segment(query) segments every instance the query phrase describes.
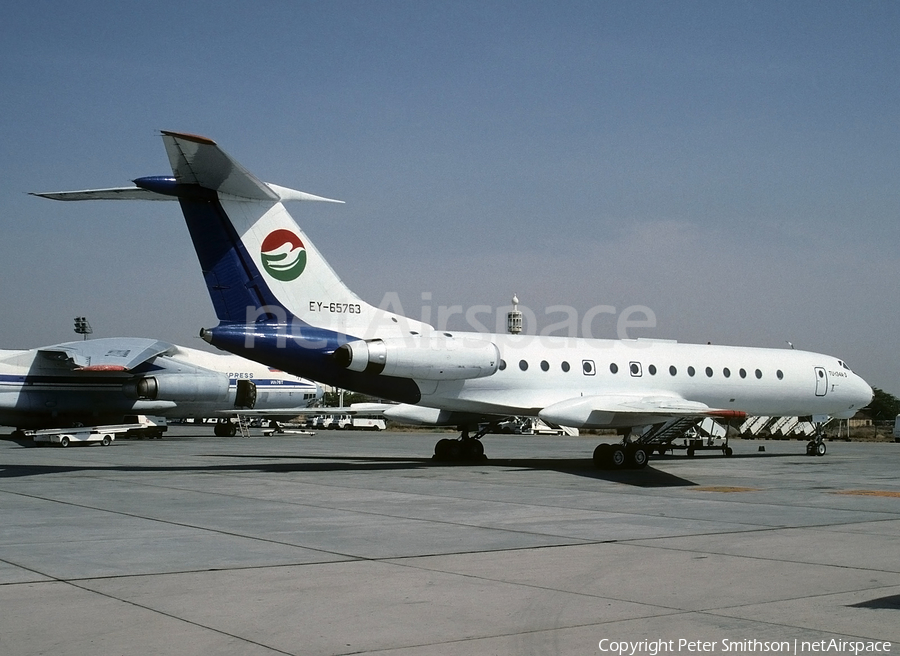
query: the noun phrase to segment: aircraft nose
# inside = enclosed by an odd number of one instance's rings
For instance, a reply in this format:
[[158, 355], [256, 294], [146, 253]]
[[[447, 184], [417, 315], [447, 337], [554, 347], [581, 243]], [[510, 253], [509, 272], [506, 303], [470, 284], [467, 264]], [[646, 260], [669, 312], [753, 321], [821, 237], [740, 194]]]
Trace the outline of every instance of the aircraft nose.
[[874, 397], [874, 392], [867, 382], [860, 377], [856, 375], [856, 385], [854, 386], [853, 393], [854, 407], [858, 408], [862, 408], [870, 404]]

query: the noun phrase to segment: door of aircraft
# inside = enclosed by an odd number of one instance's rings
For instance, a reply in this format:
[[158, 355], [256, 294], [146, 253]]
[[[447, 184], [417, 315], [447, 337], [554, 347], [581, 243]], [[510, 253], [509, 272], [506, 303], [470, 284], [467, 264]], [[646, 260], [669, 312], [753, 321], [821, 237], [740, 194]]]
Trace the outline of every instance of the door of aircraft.
[[254, 409], [257, 399], [257, 389], [255, 383], [249, 380], [241, 379], [237, 381], [235, 404], [235, 408], [245, 408]]
[[828, 390], [827, 371], [822, 367], [815, 367], [816, 383], [816, 390], [815, 392], [816, 396], [825, 396]]

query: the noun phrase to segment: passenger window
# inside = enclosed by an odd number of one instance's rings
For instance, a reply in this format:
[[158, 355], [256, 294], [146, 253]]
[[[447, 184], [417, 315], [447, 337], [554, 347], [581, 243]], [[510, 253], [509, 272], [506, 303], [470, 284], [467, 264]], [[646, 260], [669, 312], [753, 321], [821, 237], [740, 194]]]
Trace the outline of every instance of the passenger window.
[[762, 378], [762, 374], [761, 370], [757, 369], [755, 371], [755, 375], [757, 379], [761, 379]]
[[653, 366], [652, 364], [648, 366], [648, 372], [652, 375], [656, 375], [657, 371], [657, 369], [654, 364]]
[[690, 377], [693, 377], [695, 374], [695, 369], [692, 365], [687, 368], [687, 372]]
[[613, 363], [611, 363], [609, 367], [611, 373], [615, 374], [618, 372], [618, 368], [617, 364]]
[[747, 374], [745, 369], [741, 368], [739, 371], [739, 374], [742, 379], [745, 378]]
[[633, 377], [640, 377], [642, 374], [642, 368], [640, 362], [629, 362], [629, 368], [630, 372]]
[[570, 370], [570, 366], [568, 362], [564, 360], [561, 364], [561, 368], [563, 372], [569, 372]]
[[708, 377], [712, 377], [713, 376], [713, 372], [712, 368], [708, 367], [706, 367], [705, 372]]
[[525, 360], [520, 360], [519, 364], [519, 368], [523, 371], [526, 371], [528, 368], [528, 362]]
[[776, 373], [777, 378], [780, 380], [782, 380], [784, 376], [783, 372], [781, 370], [777, 370]]
[[670, 366], [669, 368], [669, 372], [671, 376], [675, 376], [677, 374], [677, 370], [675, 366]]
[[545, 360], [541, 362], [541, 369], [545, 372], [549, 370], [549, 363]]
[[501, 359], [499, 365], [499, 370], [505, 370], [507, 366], [507, 362], [506, 364], [505, 360]]
[[729, 378], [731, 373], [729, 368], [724, 368], [723, 371], [723, 375], [725, 378]]
[[593, 376], [596, 372], [595, 365], [593, 360], [583, 360], [582, 366], [584, 375]]

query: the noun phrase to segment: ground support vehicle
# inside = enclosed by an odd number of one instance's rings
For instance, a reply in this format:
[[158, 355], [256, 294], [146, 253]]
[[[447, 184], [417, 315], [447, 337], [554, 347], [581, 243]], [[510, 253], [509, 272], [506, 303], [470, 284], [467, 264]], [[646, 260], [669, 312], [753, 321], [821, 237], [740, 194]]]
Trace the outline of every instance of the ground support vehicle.
[[97, 442], [104, 446], [109, 446], [115, 440], [115, 436], [133, 430], [142, 429], [142, 424], [115, 424], [117, 425], [55, 429], [44, 429], [29, 431], [25, 431], [26, 436], [30, 436], [36, 444], [53, 444], [64, 447], [77, 443], [88, 443]]

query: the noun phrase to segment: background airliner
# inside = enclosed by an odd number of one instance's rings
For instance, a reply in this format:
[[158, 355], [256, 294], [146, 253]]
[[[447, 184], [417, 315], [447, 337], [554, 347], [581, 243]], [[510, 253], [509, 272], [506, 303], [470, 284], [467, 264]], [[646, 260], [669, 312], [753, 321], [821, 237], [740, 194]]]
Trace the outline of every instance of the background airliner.
[[[260, 181], [207, 137], [163, 131], [163, 140], [174, 175], [134, 179], [135, 187], [36, 194], [59, 200], [112, 199], [179, 200], [220, 325], [200, 332], [209, 344], [272, 366], [336, 386], [398, 401], [404, 405], [392, 412], [393, 418], [462, 427], [460, 439], [437, 442], [436, 458], [474, 458], [483, 456], [482, 432], [470, 434], [479, 423], [513, 415], [537, 416], [548, 422], [580, 428], [633, 428], [684, 417], [740, 418], [747, 414], [851, 416], [872, 399], [872, 388], [834, 356], [796, 350], [684, 344], [659, 340], [617, 340], [437, 331], [432, 326], [371, 306], [348, 289], [283, 206], [288, 200], [339, 202]], [[599, 466], [646, 466], [648, 448], [625, 437], [622, 444], [598, 446], [593, 457]]]
[[[23, 429], [64, 428], [122, 423], [125, 415], [145, 414], [171, 418], [210, 417], [229, 418], [236, 411], [251, 415], [267, 410], [291, 410], [306, 407], [322, 396], [321, 387], [312, 382], [233, 355], [209, 353], [150, 339], [136, 338], [100, 338], [26, 350], [0, 350], [0, 424]], [[234, 425], [224, 421], [215, 428], [217, 435], [234, 435]]]

